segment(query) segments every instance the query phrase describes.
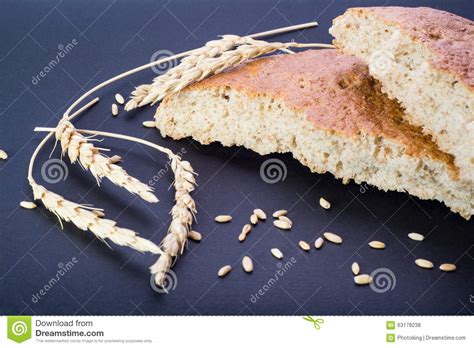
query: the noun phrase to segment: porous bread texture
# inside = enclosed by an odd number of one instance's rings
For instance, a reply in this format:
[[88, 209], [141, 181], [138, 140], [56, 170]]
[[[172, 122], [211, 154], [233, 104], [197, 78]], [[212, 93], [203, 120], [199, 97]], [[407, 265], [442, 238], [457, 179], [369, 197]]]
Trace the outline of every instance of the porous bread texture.
[[[371, 83], [368, 75], [358, 70], [362, 64], [352, 57], [347, 58], [332, 52], [326, 53], [319, 51], [264, 59], [216, 76], [185, 89], [178, 94], [167, 97], [155, 114], [156, 124], [162, 135], [178, 139], [190, 137], [205, 145], [216, 141], [226, 146], [243, 146], [260, 154], [292, 152], [293, 157], [316, 173], [330, 172], [347, 183], [351, 178], [357, 183], [367, 182], [383, 190], [405, 191], [423, 199], [435, 199], [443, 202], [455, 212], [467, 219], [474, 213], [474, 194], [470, 184], [457, 179], [449, 156], [440, 152], [413, 127], [406, 125], [394, 115], [377, 115], [385, 109], [375, 110], [371, 116], [369, 109], [364, 109], [368, 100], [383, 98], [379, 102], [397, 105], [381, 94], [359, 95], [357, 91], [366, 89], [360, 83], [350, 86], [329, 81], [335, 65], [342, 64], [343, 68], [356, 76], [351, 76], [352, 82], [359, 77], [367, 84]], [[296, 69], [309, 62], [315, 73], [328, 74], [328, 80], [320, 80], [319, 84], [303, 80]], [[288, 96], [288, 89], [299, 88], [301, 83], [310, 89], [307, 100], [303, 95], [298, 102]], [[322, 85], [334, 101], [325, 100], [326, 95], [314, 94], [307, 84]], [[313, 115], [301, 105], [305, 105], [312, 110], [329, 105], [325, 115]], [[351, 112], [356, 112], [357, 118], [366, 117], [357, 130], [350, 126], [356, 117], [351, 117]], [[257, 93], [252, 86], [258, 88], [264, 84], [263, 79], [273, 86], [282, 86]], [[377, 117], [393, 118], [388, 125], [379, 125]], [[406, 133], [397, 134], [397, 130], [406, 130], [410, 135], [407, 140]], [[267, 74], [269, 70], [274, 72], [271, 79]], [[348, 104], [336, 110], [336, 105]], [[318, 68], [318, 58], [322, 58]], [[300, 63], [293, 66], [291, 62]]]
[[352, 8], [334, 20], [330, 32], [335, 38], [334, 43], [342, 52], [356, 56], [368, 64], [371, 74], [382, 82], [384, 91], [389, 97], [397, 99], [406, 109], [405, 116], [410, 123], [421, 126], [426, 134], [430, 134], [442, 150], [455, 156], [455, 164], [460, 168], [460, 175], [463, 179], [474, 181], [474, 23], [464, 18], [445, 12], [428, 8]]

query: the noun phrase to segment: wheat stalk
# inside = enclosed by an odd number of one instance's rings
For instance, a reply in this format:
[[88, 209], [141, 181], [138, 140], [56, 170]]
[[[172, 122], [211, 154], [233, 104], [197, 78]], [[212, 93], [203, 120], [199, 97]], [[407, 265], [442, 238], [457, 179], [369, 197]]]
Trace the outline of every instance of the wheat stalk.
[[302, 44], [294, 42], [284, 43], [277, 42], [273, 43], [260, 40], [255, 40], [249, 37], [242, 37], [234, 35], [224, 35], [221, 40], [214, 40], [207, 43], [206, 45], [183, 58], [180, 64], [170, 70], [166, 73], [155, 78], [152, 84], [138, 86], [132, 93], [131, 99], [126, 106], [125, 110], [131, 110], [137, 107], [155, 103], [161, 100], [167, 95], [178, 92], [190, 84], [200, 81], [209, 76], [220, 73], [225, 69], [236, 66], [248, 60], [280, 50], [287, 50], [292, 47], [333, 47], [332, 45], [322, 44]]
[[101, 179], [105, 177], [115, 184], [126, 189], [133, 194], [136, 194], [146, 201], [153, 203], [159, 202], [157, 198], [152, 192], [152, 188], [131, 176], [122, 168], [112, 162], [111, 158], [105, 156], [100, 153], [99, 149], [89, 142], [88, 139], [76, 131], [75, 127], [66, 119], [62, 119], [58, 125], [55, 132], [56, 139], [60, 141], [63, 155], [67, 152], [69, 158], [72, 164], [78, 161], [84, 169], [89, 170], [96, 179], [99, 184]]
[[154, 243], [146, 239], [139, 237], [136, 232], [128, 229], [117, 227], [115, 221], [102, 218], [102, 211], [67, 200], [63, 197], [53, 192], [49, 191], [44, 187], [37, 184], [34, 180], [30, 180], [30, 184], [33, 190], [34, 198], [41, 201], [47, 209], [57, 216], [62, 226], [62, 221], [71, 222], [80, 229], [85, 231], [90, 230], [96, 237], [105, 242], [109, 240], [115, 244], [122, 246], [127, 246], [140, 252], [149, 252], [155, 254], [162, 254], [161, 249]]

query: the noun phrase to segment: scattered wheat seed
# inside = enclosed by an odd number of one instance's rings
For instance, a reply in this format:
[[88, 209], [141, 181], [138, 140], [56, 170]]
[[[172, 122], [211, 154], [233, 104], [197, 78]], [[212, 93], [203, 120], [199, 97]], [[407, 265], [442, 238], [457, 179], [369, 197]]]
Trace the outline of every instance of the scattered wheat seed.
[[360, 273], [360, 267], [358, 263], [356, 262], [354, 262], [351, 267], [352, 273], [353, 273], [355, 277], [356, 276]]
[[456, 265], [447, 263], [443, 264], [442, 263], [439, 267], [440, 270], [447, 272], [455, 271], [457, 269]]
[[122, 157], [118, 155], [112, 155], [114, 156], [110, 157], [110, 163], [114, 164], [117, 163], [118, 163], [122, 161]]
[[156, 127], [156, 123], [153, 121], [145, 121], [141, 124], [145, 127], [148, 128], [154, 128]]
[[330, 232], [325, 232], [323, 235], [325, 239], [329, 241], [330, 242], [337, 244], [341, 244], [342, 242], [342, 238], [338, 235], [334, 233]]
[[118, 114], [118, 108], [117, 104], [114, 103], [113, 105], [112, 103], [111, 110], [113, 116], [117, 116]]
[[256, 225], [258, 222], [258, 218], [256, 214], [252, 214], [250, 217], [250, 220], [253, 225]]
[[223, 277], [225, 276], [231, 271], [232, 267], [230, 265], [227, 265], [223, 266], [223, 267], [219, 269], [218, 274], [219, 277]]
[[220, 223], [224, 223], [229, 222], [232, 220], [232, 216], [228, 215], [219, 215], [215, 217], [215, 221]]
[[0, 150], [0, 159], [3, 160], [7, 159], [8, 158], [8, 154], [3, 150]]
[[424, 259], [416, 259], [415, 261], [416, 265], [417, 265], [422, 268], [431, 269], [435, 266], [433, 264], [431, 261]]
[[310, 246], [307, 242], [303, 241], [300, 241], [299, 244], [300, 248], [305, 251], [309, 251], [310, 250]]
[[314, 245], [316, 249], [320, 249], [323, 245], [324, 243], [324, 239], [320, 237], [318, 237], [315, 242]]
[[244, 269], [247, 273], [251, 273], [253, 270], [253, 262], [251, 258], [247, 256], [244, 256], [242, 260], [242, 265]]
[[193, 240], [194, 241], [200, 241], [202, 240], [202, 236], [201, 233], [197, 232], [198, 231], [190, 230], [187, 235], [189, 239]]
[[281, 216], [277, 219], [279, 220], [287, 222], [292, 228], [293, 223], [291, 219], [290, 219], [286, 216]]
[[385, 247], [385, 243], [378, 241], [372, 241], [368, 243], [371, 248], [378, 249], [384, 249]]
[[278, 259], [282, 259], [283, 257], [283, 253], [277, 248], [272, 248], [271, 251], [272, 255], [276, 258]]
[[362, 274], [360, 275], [356, 275], [354, 278], [354, 282], [359, 285], [366, 285], [371, 283], [372, 281], [372, 277], [369, 276], [371, 275], [366, 274]]
[[422, 241], [424, 240], [424, 236], [418, 233], [410, 233], [409, 232], [408, 237], [411, 239], [415, 241]]
[[319, 201], [320, 206], [325, 209], [330, 209], [331, 205], [330, 202], [325, 199], [326, 198], [321, 197]]
[[242, 242], [245, 240], [247, 235], [243, 233], [241, 233], [240, 235], [239, 233], [238, 239], [241, 243]]
[[37, 205], [33, 202], [26, 201], [22, 201], [21, 203], [20, 201], [20, 205], [22, 208], [29, 209], [33, 209], [37, 207]]
[[121, 94], [117, 93], [115, 95], [115, 99], [119, 105], [120, 103], [122, 106], [125, 102], [124, 98]]
[[280, 220], [277, 220], [273, 221], [274, 226], [280, 229], [287, 230], [291, 229], [291, 224], [290, 224], [286, 221]]
[[265, 220], [267, 217], [265, 212], [261, 209], [254, 209], [253, 213], [257, 216], [257, 218], [261, 220]]
[[242, 228], [242, 229], [241, 233], [247, 235], [249, 232], [250, 234], [251, 229], [251, 225], [249, 224], [245, 224]]
[[274, 212], [272, 216], [275, 218], [280, 218], [278, 217], [283, 216], [287, 214], [287, 210], [278, 210]]

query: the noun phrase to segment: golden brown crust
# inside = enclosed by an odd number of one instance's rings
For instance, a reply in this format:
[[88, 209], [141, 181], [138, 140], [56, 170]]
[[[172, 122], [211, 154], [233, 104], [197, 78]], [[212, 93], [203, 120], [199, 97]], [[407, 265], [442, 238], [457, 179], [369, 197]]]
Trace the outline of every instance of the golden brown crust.
[[188, 87], [190, 89], [203, 89], [217, 87], [226, 87], [238, 90], [251, 96], [263, 95], [281, 99], [287, 107], [305, 112], [316, 128], [348, 136], [363, 134], [387, 139], [405, 147], [407, 155], [416, 156], [427, 156], [443, 161], [456, 177], [457, 169], [453, 163], [453, 157], [441, 151], [429, 136], [423, 135], [420, 128], [409, 124], [403, 119], [403, 111], [397, 102], [391, 100], [380, 91], [380, 85], [369, 75], [367, 66], [357, 58], [339, 53], [335, 50], [309, 50], [298, 54], [273, 56], [255, 60], [247, 64], [231, 69]]
[[466, 85], [469, 89], [474, 90], [474, 22], [470, 20], [445, 11], [424, 7], [411, 8], [405, 7], [368, 7], [366, 8], [351, 8], [346, 12], [356, 15], [362, 15], [368, 13], [372, 13], [385, 23], [395, 25], [405, 34], [426, 46], [433, 54], [433, 60], [430, 62], [433, 67], [452, 73]]

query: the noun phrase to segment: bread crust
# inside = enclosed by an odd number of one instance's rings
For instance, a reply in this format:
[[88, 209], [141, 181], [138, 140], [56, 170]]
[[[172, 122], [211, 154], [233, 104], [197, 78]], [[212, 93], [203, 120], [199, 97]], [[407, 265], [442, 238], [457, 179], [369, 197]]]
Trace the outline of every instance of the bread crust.
[[404, 34], [409, 36], [412, 40], [420, 42], [433, 53], [433, 57], [430, 62], [432, 67], [446, 71], [454, 75], [474, 94], [474, 22], [470, 20], [445, 11], [424, 7], [411, 8], [407, 7], [367, 7], [365, 8], [352, 8], [347, 10], [346, 14], [352, 14], [356, 16], [368, 13], [375, 15], [382, 21], [388, 24], [397, 26]]
[[[404, 112], [397, 102], [388, 98], [382, 93], [380, 84], [370, 76], [367, 66], [356, 57], [348, 56], [331, 49], [311, 50], [291, 55], [278, 55], [255, 60], [204, 80], [189, 87], [188, 90], [199, 89], [203, 90], [214, 87], [225, 87], [243, 92], [250, 96], [265, 95], [283, 99], [286, 106], [305, 113], [314, 125], [319, 129], [348, 136], [358, 136], [362, 134], [385, 138], [403, 146], [406, 150], [406, 154], [415, 157], [426, 156], [444, 162], [455, 180], [458, 176], [458, 170], [454, 163], [453, 156], [441, 151], [428, 135], [423, 134], [420, 127], [414, 126], [404, 120]], [[167, 97], [163, 103], [167, 104]]]

